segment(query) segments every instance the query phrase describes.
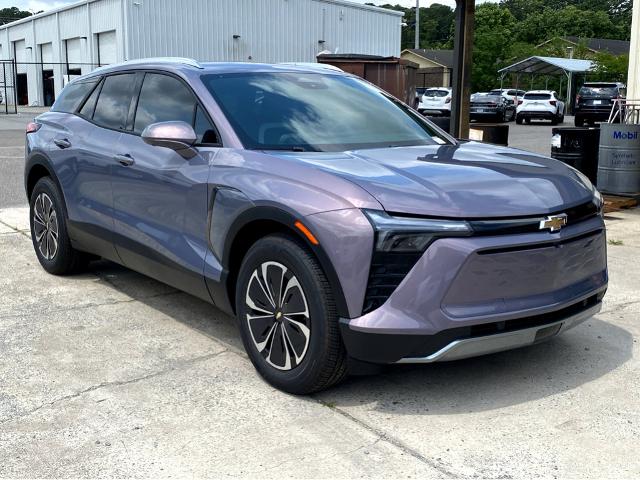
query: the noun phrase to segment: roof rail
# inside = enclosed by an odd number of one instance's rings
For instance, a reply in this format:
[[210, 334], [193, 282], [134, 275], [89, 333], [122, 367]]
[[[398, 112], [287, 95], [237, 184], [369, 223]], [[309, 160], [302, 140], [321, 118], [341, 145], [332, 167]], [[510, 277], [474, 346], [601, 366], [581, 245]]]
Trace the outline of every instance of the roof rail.
[[134, 59], [126, 61], [116, 64], [112, 64], [101, 67], [95, 70], [112, 67], [116, 65], [131, 65], [153, 63], [159, 63], [176, 64], [176, 63], [189, 66], [200, 69], [204, 69], [203, 68], [200, 63], [194, 59], [182, 57], [153, 57], [149, 58]]

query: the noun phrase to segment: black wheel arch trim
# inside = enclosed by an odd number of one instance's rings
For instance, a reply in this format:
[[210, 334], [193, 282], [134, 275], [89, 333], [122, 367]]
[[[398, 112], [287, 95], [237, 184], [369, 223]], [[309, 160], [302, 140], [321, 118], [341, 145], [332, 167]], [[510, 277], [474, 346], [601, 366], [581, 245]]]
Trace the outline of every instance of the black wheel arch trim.
[[51, 161], [43, 153], [35, 153], [26, 158], [25, 162], [24, 179], [24, 187], [28, 202], [30, 202], [29, 187], [29, 178], [32, 171], [35, 167], [43, 167], [48, 172], [48, 176], [52, 179], [58, 188], [63, 198], [63, 210], [65, 215], [65, 219], [68, 218], [64, 191], [56, 174]]
[[[223, 269], [219, 282], [206, 278], [206, 280], [214, 303], [220, 308], [230, 313], [235, 312], [235, 299], [231, 297], [232, 288], [229, 282], [232, 278], [230, 269], [232, 250], [240, 231], [249, 224], [256, 221], [270, 221], [280, 224], [305, 244], [309, 250], [313, 252], [331, 285], [334, 294], [339, 317], [350, 318], [346, 299], [337, 273], [328, 255], [322, 245], [314, 245], [300, 232], [294, 226], [295, 222], [304, 218], [300, 215], [296, 215], [294, 211], [274, 202], [262, 201], [260, 202], [252, 202], [253, 206], [244, 210], [234, 219], [229, 228], [225, 240], [220, 261]], [[210, 205], [212, 206], [215, 201], [215, 197]], [[209, 216], [213, 213], [211, 208]]]

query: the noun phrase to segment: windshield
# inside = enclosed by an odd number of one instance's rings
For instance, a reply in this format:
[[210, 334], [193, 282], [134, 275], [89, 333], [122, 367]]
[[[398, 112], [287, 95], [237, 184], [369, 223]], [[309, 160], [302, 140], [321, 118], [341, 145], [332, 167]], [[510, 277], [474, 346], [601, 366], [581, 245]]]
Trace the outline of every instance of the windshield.
[[327, 151], [341, 151], [364, 148], [377, 148], [397, 146], [426, 145], [448, 143], [445, 139], [439, 137], [426, 121], [407, 107], [391, 99], [372, 86], [355, 78], [341, 75], [313, 73], [263, 73], [204, 74], [202, 80], [225, 114], [245, 148], [262, 150]]
[[584, 96], [597, 96], [614, 97], [618, 95], [617, 87], [613, 85], [609, 86], [584, 86], [579, 90], [579, 95]]
[[[499, 90], [493, 90], [488, 93], [491, 95], [502, 95], [503, 91], [498, 89]], [[511, 94], [510, 92], [509, 94]]]
[[445, 97], [449, 95], [449, 91], [445, 90], [430, 89], [425, 91], [424, 95], [428, 97]]

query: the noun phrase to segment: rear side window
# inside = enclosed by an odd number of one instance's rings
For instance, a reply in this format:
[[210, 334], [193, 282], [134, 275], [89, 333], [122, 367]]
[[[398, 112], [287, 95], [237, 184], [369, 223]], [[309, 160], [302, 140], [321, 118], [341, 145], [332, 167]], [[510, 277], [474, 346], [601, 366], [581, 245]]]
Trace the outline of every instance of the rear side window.
[[55, 112], [74, 113], [86, 97], [94, 88], [100, 80], [99, 78], [79, 82], [74, 82], [67, 85], [63, 90], [61, 94], [54, 104], [51, 110]]
[[125, 129], [133, 92], [133, 88], [135, 83], [135, 74], [121, 74], [106, 77], [96, 104], [93, 120], [97, 123], [108, 128], [119, 129]]
[[134, 131], [140, 133], [150, 124], [167, 121], [183, 121], [193, 126], [196, 101], [190, 90], [179, 80], [170, 76], [159, 74], [146, 74], [144, 80], [140, 94], [135, 118]]
[[90, 119], [92, 118], [98, 96], [100, 92], [100, 87], [96, 86], [93, 91], [85, 101], [83, 105], [78, 112], [79, 115], [85, 118]]
[[551, 95], [546, 93], [527, 93], [524, 95], [524, 99], [531, 100], [547, 100], [551, 99]]

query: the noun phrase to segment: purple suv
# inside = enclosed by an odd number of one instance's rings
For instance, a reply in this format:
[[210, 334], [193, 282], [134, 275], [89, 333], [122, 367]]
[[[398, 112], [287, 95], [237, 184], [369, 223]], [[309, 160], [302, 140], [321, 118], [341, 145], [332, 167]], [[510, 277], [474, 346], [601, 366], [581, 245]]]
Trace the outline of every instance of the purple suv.
[[296, 393], [314, 392], [337, 383], [352, 369], [373, 364], [433, 362], [458, 359], [529, 345], [561, 333], [598, 312], [607, 286], [606, 245], [601, 196], [581, 173], [555, 160], [523, 151], [453, 139], [408, 107], [360, 78], [321, 66], [204, 63], [181, 59], [149, 59], [99, 69], [67, 85], [53, 107], [27, 127], [25, 184], [31, 207], [31, 231], [36, 254], [46, 272], [65, 275], [101, 256], [190, 293], [237, 317], [246, 351], [260, 374], [277, 388]]

